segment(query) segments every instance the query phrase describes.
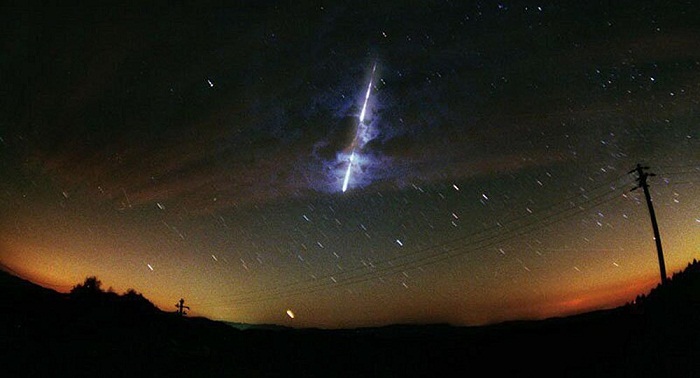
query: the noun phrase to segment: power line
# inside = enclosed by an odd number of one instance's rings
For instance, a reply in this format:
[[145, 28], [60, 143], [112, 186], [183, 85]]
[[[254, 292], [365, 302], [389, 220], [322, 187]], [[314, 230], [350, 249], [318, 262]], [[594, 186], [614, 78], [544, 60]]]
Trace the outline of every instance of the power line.
[[[389, 265], [382, 268], [369, 270], [354, 276], [350, 274], [367, 268], [362, 266], [309, 281], [302, 281], [288, 285], [281, 289], [265, 290], [235, 296], [229, 299], [240, 305], [247, 302], [267, 300], [300, 293], [306, 293], [320, 289], [336, 287], [342, 284], [351, 284], [366, 281], [366, 277], [372, 275], [369, 279], [375, 279], [377, 275], [384, 276], [400, 272], [401, 270], [412, 269], [429, 265], [464, 254], [469, 251], [483, 249], [535, 230], [538, 222], [544, 222], [544, 226], [548, 226], [558, 221], [578, 214], [588, 209], [580, 207], [588, 203], [591, 207], [596, 206], [616, 198], [616, 194], [622, 194], [620, 190], [613, 189], [612, 193], [608, 191], [593, 197], [582, 203], [575, 203], [568, 199], [562, 202], [568, 203], [568, 207], [547, 216], [536, 219], [532, 222], [521, 224], [512, 229], [504, 231], [502, 224], [496, 229], [499, 233], [488, 236], [491, 229], [475, 233], [459, 238], [417, 250], [411, 253], [382, 261], [375, 265]], [[449, 246], [480, 234], [485, 234], [481, 239], [472, 242], [478, 245], [462, 253], [449, 254], [463, 246]], [[565, 215], [558, 220], [553, 217], [566, 213], [578, 207], [579, 210], [570, 215]], [[615, 186], [607, 183], [590, 190], [594, 192], [604, 186]], [[514, 218], [513, 223], [518, 220], [532, 215], [532, 214]], [[413, 257], [414, 259], [393, 264], [394, 262], [408, 258]], [[544, 210], [551, 209], [562, 204], [557, 203]], [[440, 252], [427, 253], [438, 248], [442, 248]], [[580, 198], [582, 194], [577, 194], [573, 199]], [[313, 285], [292, 288], [310, 283]], [[614, 194], [611, 198], [605, 199], [604, 197]], [[327, 280], [334, 280], [332, 284], [328, 284]], [[554, 219], [553, 221], [545, 222], [549, 219]], [[481, 243], [486, 243], [485, 245], [477, 246]], [[202, 306], [206, 302], [197, 304]]]
[[700, 170], [696, 170], [698, 171], [679, 171], [667, 172], [665, 171], [658, 174], [660, 175], [695, 175], [700, 174]]
[[662, 169], [670, 169], [668, 168], [675, 169], [690, 168], [695, 169], [699, 169], [700, 167], [700, 161], [694, 164], [682, 165], [665, 165], [657, 166], [657, 168]]
[[[407, 270], [420, 268], [438, 263], [446, 260], [464, 255], [467, 253], [485, 249], [499, 244], [516, 237], [522, 236], [523, 233], [513, 232], [510, 236], [481, 245], [467, 250], [459, 251], [456, 248], [445, 250], [443, 254], [438, 254], [428, 255], [413, 261], [409, 261], [396, 265], [392, 265], [381, 270], [371, 271], [343, 280], [338, 280], [334, 283], [322, 282], [304, 288], [300, 288], [293, 290], [276, 292], [264, 297], [243, 297], [235, 302], [237, 306], [241, 306], [302, 294], [306, 294], [361, 283], [395, 274]], [[561, 220], [569, 218], [579, 214], [588, 209], [579, 209], [579, 210], [567, 216], [549, 222], [543, 225], [548, 226]], [[599, 205], [617, 199], [617, 195], [613, 197], [597, 202], [593, 205]], [[417, 263], [421, 263], [416, 266], [412, 266]], [[455, 250], [456, 253], [449, 254]], [[526, 232], [534, 230], [531, 229]]]
[[[389, 266], [362, 273], [359, 276], [382, 274], [388, 271], [387, 275], [392, 272], [396, 273], [406, 267], [424, 261], [434, 258], [441, 255], [435, 253], [425, 256], [419, 256], [440, 247], [444, 249], [450, 245], [463, 240], [467, 238], [460, 238], [435, 245], [418, 250], [409, 255], [403, 255], [392, 259], [384, 260], [376, 265], [389, 264]], [[303, 287], [299, 289], [290, 289], [291, 286], [298, 286], [309, 282], [298, 282], [293, 285], [288, 285], [283, 289], [277, 289], [269, 291], [261, 296], [257, 296], [252, 293], [244, 294], [230, 299], [233, 300], [242, 300], [253, 297], [259, 298], [271, 294], [276, 295], [280, 295], [297, 291], [305, 292], [308, 289], [321, 285], [325, 286], [324, 280], [334, 280], [338, 282], [352, 279], [352, 277], [343, 279], [342, 277], [358, 270], [364, 269], [366, 267], [358, 267], [353, 269], [326, 276], [320, 279], [316, 279], [309, 281], [315, 284], [309, 287]], [[522, 236], [523, 232], [519, 232], [503, 239], [503, 236], [517, 231], [524, 230], [528, 232], [532, 231], [533, 226], [536, 226], [536, 222], [530, 222], [519, 226], [511, 230], [488, 236], [474, 242], [479, 243], [494, 240], [490, 245], [496, 245], [517, 236]], [[572, 216], [587, 210], [574, 203], [569, 206], [574, 206], [559, 211], [543, 219], [552, 218], [555, 216], [574, 209], [578, 206], [581, 209], [570, 216]], [[395, 261], [414, 256], [418, 256], [417, 259], [401, 262], [397, 265], [393, 264]], [[610, 195], [612, 192], [607, 192], [592, 198], [587, 202], [595, 201], [606, 195]], [[594, 207], [602, 203], [598, 201], [590, 205]], [[482, 249], [487, 246], [483, 246], [476, 249]]]
[[[420, 268], [431, 265], [472, 252], [495, 246], [509, 240], [519, 237], [528, 232], [535, 231], [531, 224], [525, 227], [521, 227], [524, 231], [517, 229], [509, 231], [510, 235], [500, 238], [489, 237], [476, 242], [479, 243], [486, 243], [460, 251], [460, 246], [449, 248], [439, 253], [424, 256], [412, 261], [407, 261], [384, 268], [366, 272], [355, 277], [351, 277], [344, 280], [339, 280], [331, 284], [325, 283], [320, 283], [310, 287], [276, 293], [269, 297], [257, 298], [237, 302], [237, 304], [245, 304], [276, 299], [287, 296], [295, 295], [312, 292], [360, 283], [397, 273], [407, 270]], [[579, 209], [578, 211], [563, 217], [547, 222], [542, 225], [548, 226], [557, 222], [577, 215], [588, 209]], [[594, 206], [614, 200], [617, 196], [612, 197], [601, 201], [595, 202]]]
[[[434, 249], [447, 247], [451, 244], [463, 242], [475, 237], [485, 238], [489, 240], [504, 235], [504, 230], [511, 224], [515, 224], [517, 229], [531, 226], [539, 221], [537, 216], [547, 218], [546, 213], [562, 205], [566, 206], [563, 211], [567, 211], [581, 205], [573, 201], [578, 201], [583, 197], [585, 202], [599, 197], [589, 197], [601, 189], [615, 190], [628, 184], [619, 181], [624, 178], [629, 179], [629, 175], [623, 174], [616, 177], [614, 181], [601, 184], [588, 189], [581, 188], [581, 192], [537, 211], [533, 213], [524, 214], [499, 222], [495, 225], [485, 230], [476, 231], [461, 237], [412, 251], [408, 253], [380, 261], [372, 264], [373, 267], [386, 265], [390, 267], [378, 268], [370, 272], [379, 272], [383, 269], [389, 269], [395, 263], [406, 259], [413, 258], [418, 259], [407, 261], [423, 261], [421, 255], [429, 253]], [[231, 297], [230, 300], [237, 300], [257, 296], [263, 297], [272, 293], [286, 292], [296, 287], [331, 280], [342, 280], [346, 276], [358, 271], [364, 271], [368, 267], [364, 265], [338, 272], [326, 274], [322, 277], [286, 284], [283, 288], [261, 289]], [[519, 221], [528, 218], [534, 218], [532, 221], [518, 225]], [[563, 212], [559, 210], [549, 217]], [[198, 306], [212, 302], [197, 303]]]
[[[504, 233], [503, 229], [507, 227], [511, 223], [516, 223], [523, 218], [535, 217], [541, 213], [546, 214], [546, 212], [563, 204], [567, 206], [563, 211], [568, 211], [579, 204], [572, 202], [583, 197], [587, 200], [592, 200], [587, 196], [605, 187], [615, 190], [615, 184], [622, 178], [627, 178], [627, 175], [620, 175], [615, 181], [602, 184], [588, 190], [587, 194], [579, 193], [564, 200], [547, 207], [534, 214], [524, 214], [502, 222], [498, 222], [497, 225], [486, 230], [477, 231], [464, 236], [441, 243], [416, 250], [410, 253], [387, 259], [372, 265], [376, 266], [390, 264], [390, 265], [399, 260], [416, 257], [420, 259], [420, 255], [440, 247], [445, 247], [451, 244], [462, 242], [477, 236], [493, 234], [486, 239], [492, 239]], [[282, 290], [288, 290], [292, 287], [303, 285], [307, 283], [314, 283], [324, 279], [328, 280], [340, 278], [344, 276], [359, 270], [364, 270], [367, 266], [359, 266], [354, 268], [330, 274], [320, 278], [297, 282], [285, 285], [284, 289], [272, 289], [273, 292], [278, 292]], [[260, 294], [264, 295], [269, 294], [270, 289], [261, 289], [231, 298], [236, 299], [243, 297], [248, 297]], [[519, 228], [530, 226], [539, 219], [535, 219], [528, 224], [521, 224]], [[552, 216], [562, 212], [561, 210], [551, 216]]]
[[667, 185], [671, 186], [675, 185], [679, 185], [696, 184], [700, 184], [700, 180], [689, 180], [689, 181], [671, 182], [667, 183]]
[[[266, 297], [258, 297], [247, 299], [247, 298], [236, 302], [236, 306], [243, 306], [275, 299], [303, 294], [305, 294], [357, 284], [381, 278], [404, 271], [434, 264], [475, 251], [483, 249], [500, 244], [505, 240], [511, 239], [521, 234], [515, 234], [510, 237], [503, 240], [497, 240], [485, 245], [451, 254], [446, 250], [447, 254], [427, 256], [421, 260], [421, 264], [417, 267], [408, 266], [409, 263], [412, 264], [416, 262], [407, 262], [404, 264], [392, 266], [381, 271], [372, 271], [331, 284], [325, 283], [320, 283], [316, 285], [291, 291], [276, 293]], [[571, 216], [576, 215], [584, 210], [580, 210]], [[546, 225], [554, 224], [551, 222]]]

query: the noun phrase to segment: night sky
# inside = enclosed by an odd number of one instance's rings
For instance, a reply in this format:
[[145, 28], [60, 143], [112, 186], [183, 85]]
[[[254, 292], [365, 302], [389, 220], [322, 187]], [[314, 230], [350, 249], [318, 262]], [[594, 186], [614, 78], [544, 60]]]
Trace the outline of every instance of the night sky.
[[[642, 190], [632, 191], [636, 176], [628, 173], [638, 162], [651, 167], [649, 183], [660, 227], [669, 276], [700, 255], [700, 4], [693, 1], [455, 1], [406, 3], [240, 1], [227, 9], [205, 5], [177, 9], [165, 3], [148, 7], [106, 6], [91, 8], [3, 5], [0, 26], [0, 264], [24, 278], [65, 292], [91, 274], [119, 293], [132, 287], [169, 312], [182, 297], [195, 315], [238, 322], [329, 328], [435, 322], [468, 325], [565, 315], [624, 304], [661, 281], [650, 221]], [[352, 151], [356, 151], [346, 193], [341, 190]], [[368, 86], [370, 90], [364, 123], [358, 123]]]

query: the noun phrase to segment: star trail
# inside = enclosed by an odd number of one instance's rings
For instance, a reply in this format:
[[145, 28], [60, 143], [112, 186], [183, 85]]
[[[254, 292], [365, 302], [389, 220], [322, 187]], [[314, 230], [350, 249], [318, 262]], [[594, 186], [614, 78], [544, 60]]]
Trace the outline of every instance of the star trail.
[[91, 274], [118, 292], [133, 287], [165, 310], [184, 297], [192, 314], [236, 322], [331, 328], [433, 322], [469, 325], [566, 315], [624, 304], [659, 283], [658, 263], [644, 195], [634, 188], [637, 176], [627, 173], [639, 163], [651, 167], [649, 182], [670, 275], [700, 255], [700, 27], [693, 1], [644, 5], [637, 2], [438, 1], [415, 7], [387, 1], [367, 9], [350, 2], [302, 3], [244, 2], [224, 9], [204, 3], [194, 7], [62, 7], [18, 5], [4, 13], [0, 136], [0, 262], [4, 268], [33, 281], [65, 292]]

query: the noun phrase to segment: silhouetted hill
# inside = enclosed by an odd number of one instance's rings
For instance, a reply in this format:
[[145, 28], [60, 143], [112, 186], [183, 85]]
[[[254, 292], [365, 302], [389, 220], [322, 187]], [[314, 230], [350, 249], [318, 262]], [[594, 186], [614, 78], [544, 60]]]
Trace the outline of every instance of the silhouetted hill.
[[92, 376], [180, 376], [197, 371], [206, 373], [210, 362], [225, 356], [216, 354], [226, 350], [225, 344], [237, 332], [222, 323], [203, 318], [186, 318], [159, 310], [149, 301], [133, 290], [121, 295], [109, 292], [79, 293], [63, 294], [35, 285], [4, 272], [0, 271], [0, 355], [4, 371], [13, 377]]
[[284, 331], [288, 331], [294, 329], [289, 327], [279, 325], [271, 324], [252, 324], [232, 322], [228, 322], [224, 321], [223, 323], [229, 326], [242, 331], [249, 330], [267, 330]]
[[0, 272], [1, 313], [0, 338], [0, 356], [6, 376], [58, 376], [231, 377], [292, 376], [315, 377], [356, 376], [419, 377], [490, 375], [592, 377], [688, 377], [700, 375], [700, 264], [694, 261], [683, 272], [675, 274], [668, 283], [620, 308], [540, 321], [519, 321], [479, 327], [456, 327], [440, 324], [418, 326], [406, 325], [342, 330], [290, 329], [260, 326], [240, 330], [224, 323], [201, 318], [182, 317], [161, 311], [135, 292], [120, 295], [95, 290], [86, 280], [87, 294], [77, 286], [70, 295], [57, 293]]

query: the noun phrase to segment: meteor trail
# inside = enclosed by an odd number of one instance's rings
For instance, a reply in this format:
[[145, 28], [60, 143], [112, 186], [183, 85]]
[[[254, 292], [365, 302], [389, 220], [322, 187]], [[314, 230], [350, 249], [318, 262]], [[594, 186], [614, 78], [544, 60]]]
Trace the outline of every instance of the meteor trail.
[[365, 96], [364, 102], [360, 116], [359, 121], [360, 123], [364, 122], [365, 112], [366, 114], [366, 108], [368, 101], [370, 95], [373, 78], [374, 73], [376, 68], [376, 62], [373, 66], [372, 72]]
[[358, 127], [355, 138], [352, 143], [352, 150], [348, 165], [343, 182], [342, 191], [346, 192], [348, 184], [350, 177], [351, 171], [355, 156], [355, 150], [357, 147], [357, 142], [361, 132], [363, 130], [362, 125], [363, 124], [366, 112], [366, 109], [371, 90], [373, 79], [374, 74], [376, 69], [376, 61], [373, 66], [372, 71], [363, 104], [359, 119]]
[[351, 154], [347, 170], [344, 179], [342, 189], [344, 193], [347, 189], [349, 179], [352, 165], [354, 158], [354, 153], [355, 155], [354, 149]]

